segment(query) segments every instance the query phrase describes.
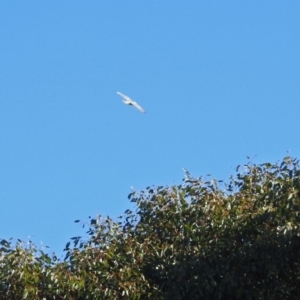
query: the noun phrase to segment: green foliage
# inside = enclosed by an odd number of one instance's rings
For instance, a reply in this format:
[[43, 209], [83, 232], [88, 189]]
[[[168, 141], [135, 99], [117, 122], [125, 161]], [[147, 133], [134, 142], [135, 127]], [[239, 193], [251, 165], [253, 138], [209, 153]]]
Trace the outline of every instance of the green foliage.
[[128, 198], [136, 205], [136, 211], [127, 210], [119, 221], [100, 217], [90, 220], [87, 240], [77, 237], [72, 238], [73, 248], [70, 242], [66, 245], [66, 259], [62, 261], [39, 250], [31, 242], [26, 248], [20, 241], [13, 247], [10, 241], [1, 240], [0, 257], [0, 299], [182, 299], [300, 299], [300, 171], [298, 161], [287, 156], [280, 164], [245, 165], [237, 168], [237, 175], [226, 184], [218, 181], [192, 177], [186, 170], [183, 185], [168, 187], [149, 187], [140, 193], [132, 192]]

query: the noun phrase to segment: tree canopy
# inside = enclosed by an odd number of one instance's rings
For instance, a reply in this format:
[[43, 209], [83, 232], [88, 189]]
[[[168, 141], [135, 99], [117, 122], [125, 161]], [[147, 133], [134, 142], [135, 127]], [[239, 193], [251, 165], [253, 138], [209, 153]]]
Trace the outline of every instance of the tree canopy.
[[280, 163], [248, 164], [237, 167], [235, 176], [230, 177], [228, 183], [205, 177], [194, 178], [186, 171], [182, 184], [171, 186], [152, 186], [139, 193], [131, 192], [128, 197], [135, 207], [134, 211], [128, 209], [118, 220], [100, 216], [90, 219], [87, 230], [88, 238], [72, 237], [65, 247], [66, 256], [64, 260], [59, 260], [56, 256], [39, 249], [31, 241], [25, 245], [22, 241], [0, 240], [0, 299], [179, 299], [300, 299], [300, 172], [298, 159], [286, 157]]

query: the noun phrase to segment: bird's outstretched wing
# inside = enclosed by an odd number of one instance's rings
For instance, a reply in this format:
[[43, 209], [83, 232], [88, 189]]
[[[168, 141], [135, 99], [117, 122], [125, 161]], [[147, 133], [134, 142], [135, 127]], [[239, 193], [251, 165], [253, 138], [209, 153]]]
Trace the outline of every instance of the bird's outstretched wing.
[[138, 104], [134, 101], [132, 101], [131, 105], [133, 106], [140, 111], [140, 112], [145, 113], [145, 110]]
[[127, 101], [131, 102], [132, 100], [127, 96], [119, 92], [116, 93], [121, 96], [121, 97]]
[[119, 92], [116, 93], [121, 96], [124, 100], [123, 101], [125, 104], [134, 106], [134, 107], [140, 111], [140, 112], [145, 113], [145, 110], [138, 104], [130, 98], [127, 96]]

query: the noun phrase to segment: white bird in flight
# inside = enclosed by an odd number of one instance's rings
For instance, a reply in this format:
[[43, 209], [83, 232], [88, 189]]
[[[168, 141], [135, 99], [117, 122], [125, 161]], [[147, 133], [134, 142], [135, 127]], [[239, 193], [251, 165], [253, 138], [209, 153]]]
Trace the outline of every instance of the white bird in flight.
[[123, 102], [127, 105], [129, 105], [133, 106], [140, 111], [140, 112], [145, 113], [145, 111], [141, 106], [137, 104], [138, 103], [134, 101], [127, 96], [119, 92], [116, 93], [121, 96], [123, 98]]

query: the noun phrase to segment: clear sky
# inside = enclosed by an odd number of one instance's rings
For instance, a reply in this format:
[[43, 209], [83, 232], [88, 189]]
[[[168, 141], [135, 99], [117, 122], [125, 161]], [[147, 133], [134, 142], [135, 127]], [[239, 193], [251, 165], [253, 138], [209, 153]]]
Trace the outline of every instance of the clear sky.
[[[255, 163], [276, 162], [288, 154], [300, 159], [300, 1], [130, 1], [0, 1], [0, 238], [28, 239], [29, 235], [39, 247], [41, 241], [59, 254], [72, 236], [85, 234], [75, 219], [87, 221], [89, 216], [108, 215], [115, 218], [132, 205], [127, 198], [132, 186], [139, 191], [151, 185], [165, 185], [180, 184], [183, 177], [182, 167], [187, 168], [194, 177], [211, 173], [214, 178], [227, 180], [238, 164], [248, 163], [246, 156], [253, 157]], [[124, 93], [139, 103], [148, 112], [144, 115], [132, 107], [124, 105], [116, 91]]]

